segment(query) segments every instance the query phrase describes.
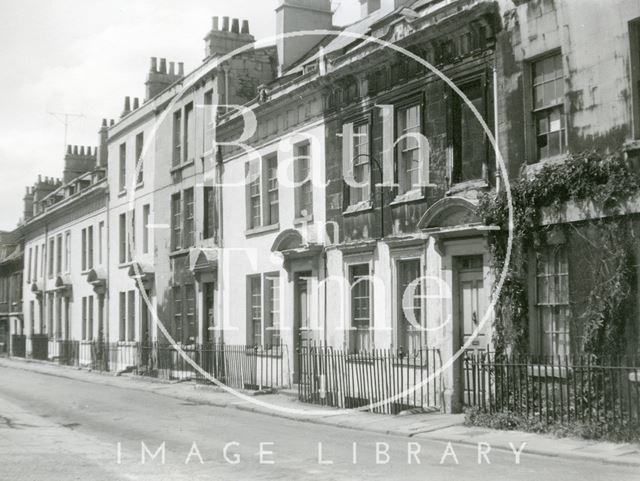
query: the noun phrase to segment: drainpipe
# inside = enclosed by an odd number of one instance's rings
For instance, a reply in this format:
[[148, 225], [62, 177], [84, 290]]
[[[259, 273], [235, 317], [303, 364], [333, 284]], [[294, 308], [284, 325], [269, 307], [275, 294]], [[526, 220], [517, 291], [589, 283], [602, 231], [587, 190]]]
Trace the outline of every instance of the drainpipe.
[[103, 246], [106, 247], [106, 288], [103, 297], [104, 301], [103, 312], [103, 327], [106, 344], [110, 343], [110, 320], [109, 311], [110, 297], [109, 293], [111, 288], [110, 279], [111, 264], [110, 261], [110, 234], [111, 230], [110, 225], [110, 195], [109, 190], [107, 190], [105, 202], [106, 204], [106, 221], [105, 230], [106, 238], [103, 243]]
[[[500, 137], [499, 135], [498, 108], [498, 78], [497, 69], [494, 62], [493, 73], [493, 80], [494, 112], [494, 138], [497, 151], [499, 151], [500, 147], [499, 141]], [[501, 187], [500, 164], [498, 158], [498, 154], [499, 152], [496, 152], [495, 165], [495, 173], [496, 191], [497, 193], [501, 191]]]
[[[327, 284], [328, 283], [324, 282], [324, 312], [323, 310], [324, 318], [324, 343], [326, 347], [328, 345], [327, 340]], [[323, 281], [327, 281], [326, 280], [328, 276], [327, 257], [326, 249], [325, 247], [323, 256], [324, 272], [324, 277]], [[326, 227], [325, 229], [325, 236], [326, 234]]]
[[[221, 254], [224, 249], [224, 232], [223, 228], [224, 224], [223, 209], [222, 181], [224, 164], [220, 147], [218, 146], [216, 151], [215, 178], [215, 191], [216, 201], [218, 208], [218, 221], [217, 244]], [[222, 267], [223, 267], [222, 259], [218, 255], [218, 272], [217, 279], [218, 283], [217, 288], [218, 294], [217, 298], [218, 302], [218, 320], [222, 323], [218, 338], [222, 344], [224, 341], [224, 323], [223, 319], [224, 313], [224, 303], [223, 288], [224, 288]]]

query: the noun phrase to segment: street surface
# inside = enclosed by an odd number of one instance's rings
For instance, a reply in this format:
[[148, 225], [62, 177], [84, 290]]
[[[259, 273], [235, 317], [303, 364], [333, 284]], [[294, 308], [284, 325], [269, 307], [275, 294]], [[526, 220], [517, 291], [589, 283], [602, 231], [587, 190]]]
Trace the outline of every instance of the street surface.
[[[640, 480], [638, 468], [528, 455], [525, 448], [517, 465], [513, 452], [491, 448], [478, 465], [478, 448], [468, 446], [382, 435], [287, 420], [260, 414], [193, 404], [157, 394], [57, 377], [0, 366], [0, 481], [133, 480], [331, 480], [492, 480]], [[164, 465], [161, 448], [164, 442]]]

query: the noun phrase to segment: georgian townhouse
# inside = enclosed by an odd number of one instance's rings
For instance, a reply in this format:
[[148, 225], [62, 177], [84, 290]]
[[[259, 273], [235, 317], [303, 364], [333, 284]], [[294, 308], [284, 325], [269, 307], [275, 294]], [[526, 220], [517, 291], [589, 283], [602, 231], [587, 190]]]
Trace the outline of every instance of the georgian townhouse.
[[[134, 350], [135, 342], [167, 344], [169, 340], [154, 327], [153, 317], [155, 312], [170, 337], [185, 348], [217, 341], [213, 320], [219, 316], [217, 267], [219, 240], [219, 194], [213, 183], [218, 175], [213, 145], [214, 120], [216, 113], [230, 105], [242, 105], [256, 95], [257, 86], [270, 80], [273, 75], [273, 48], [257, 49], [250, 47], [254, 41], [247, 21], [214, 17], [211, 30], [205, 38], [205, 62], [185, 77], [182, 64], [167, 66], [165, 59], [153, 59], [146, 83], [146, 98], [143, 102], [126, 100], [122, 119], [109, 129], [110, 173], [110, 237], [115, 255], [110, 264], [112, 280], [110, 284], [113, 340]], [[244, 46], [250, 46], [238, 56], [220, 61], [225, 55]]]
[[[107, 307], [107, 293], [93, 277], [93, 271], [106, 272], [108, 254], [107, 237], [107, 197], [106, 162], [103, 145], [98, 154], [98, 148], [70, 145], [64, 159], [63, 179], [41, 178], [25, 194], [25, 217], [21, 230], [24, 241], [24, 271], [23, 275], [24, 333], [27, 337], [26, 352], [36, 359], [57, 359], [62, 355], [67, 341], [77, 341], [80, 365], [90, 365], [93, 359], [92, 342], [108, 338]], [[106, 283], [106, 273], [99, 279]]]
[[[334, 40], [323, 49], [331, 86], [327, 91], [324, 114], [327, 127], [327, 218], [337, 226], [337, 242], [326, 250], [329, 277], [344, 278], [346, 287], [335, 284], [327, 317], [345, 328], [331, 329], [332, 344], [354, 353], [387, 347], [414, 355], [427, 347], [437, 348], [444, 359], [448, 359], [469, 339], [486, 315], [488, 319], [468, 349], [485, 349], [489, 346], [491, 315], [488, 311], [492, 282], [490, 258], [485, 241], [485, 228], [473, 213], [479, 197], [494, 187], [495, 157], [484, 129], [462, 97], [436, 72], [386, 45], [369, 44], [366, 48], [353, 41], [347, 47]], [[411, 2], [387, 11], [377, 2], [364, 2], [360, 29], [382, 41], [390, 41], [433, 66], [459, 88], [493, 131], [494, 117], [494, 50], [499, 17], [495, 3], [467, 1], [463, 2]], [[451, 370], [444, 374], [445, 405], [450, 408], [458, 381]]]
[[[257, 129], [245, 145], [254, 150], [226, 146], [249, 120], [236, 112], [220, 119], [218, 130], [222, 151], [222, 216], [224, 255], [229, 258], [218, 267], [223, 274], [224, 339], [256, 346], [265, 350], [281, 341], [288, 347], [293, 382], [301, 380], [298, 352], [311, 342], [324, 343], [354, 353], [380, 348], [405, 349], [410, 353], [432, 345], [448, 356], [474, 331], [477, 320], [486, 313], [491, 286], [490, 265], [481, 224], [472, 214], [480, 192], [492, 188], [495, 161], [478, 121], [442, 79], [407, 57], [376, 44], [361, 48], [357, 33], [393, 39], [411, 52], [447, 68], [490, 126], [493, 122], [493, 56], [497, 9], [483, 2], [466, 2], [466, 8], [407, 10], [402, 2], [363, 2], [363, 18], [345, 29], [345, 35], [287, 37], [289, 21], [294, 14], [302, 24], [325, 30], [333, 29], [329, 2], [284, 2], [277, 8], [279, 78], [264, 86], [257, 100], [246, 105], [257, 119]], [[449, 292], [443, 292], [427, 307], [420, 290], [445, 290], [456, 280], [455, 299], [467, 300], [459, 306]], [[454, 313], [469, 332], [456, 331], [449, 319]], [[477, 348], [488, 347], [489, 328], [482, 331]], [[402, 300], [408, 286], [414, 286], [410, 309]], [[412, 134], [422, 134], [432, 147], [428, 153]], [[446, 384], [451, 392], [455, 381], [451, 375]], [[457, 56], [450, 45], [463, 46]], [[378, 188], [381, 181], [394, 187]], [[418, 183], [428, 177], [428, 186]], [[413, 313], [413, 325], [406, 319]]]
[[15, 356], [24, 355], [25, 341], [23, 334], [22, 293], [23, 255], [22, 242], [20, 236], [20, 228], [10, 232], [0, 232], [0, 355], [10, 354]]
[[[640, 344], [639, 271], [637, 192], [615, 177], [620, 174], [628, 183], [637, 180], [640, 148], [640, 5], [634, 1], [582, 2], [541, 0], [537, 1], [516, 1], [502, 6], [503, 29], [498, 36], [498, 73], [500, 80], [500, 101], [498, 105], [502, 156], [508, 160], [509, 175], [524, 182], [537, 176], [548, 179], [565, 178], [567, 188], [586, 182], [590, 184], [588, 198], [577, 192], [554, 208], [550, 203], [540, 205], [539, 233], [536, 243], [524, 241], [518, 248], [522, 250], [511, 266], [528, 294], [522, 305], [523, 319], [517, 318], [518, 304], [506, 299], [500, 321], [504, 325], [522, 325], [522, 333], [508, 347], [541, 357], [572, 358], [588, 354], [603, 358], [612, 356], [637, 355]], [[598, 289], [611, 283], [619, 275], [626, 279], [609, 293], [599, 293]], [[603, 311], [596, 301], [601, 295], [611, 311]], [[593, 320], [600, 316], [609, 320], [603, 323]], [[608, 184], [612, 191], [602, 193]]]

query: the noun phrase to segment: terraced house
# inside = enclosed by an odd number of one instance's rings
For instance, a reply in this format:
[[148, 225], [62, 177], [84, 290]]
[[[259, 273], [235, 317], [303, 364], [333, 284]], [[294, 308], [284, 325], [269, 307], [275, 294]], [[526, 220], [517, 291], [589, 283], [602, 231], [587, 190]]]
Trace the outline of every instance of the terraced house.
[[[106, 167], [104, 149], [99, 152], [97, 147], [69, 146], [64, 159], [64, 170], [62, 179], [40, 178], [25, 194], [25, 217], [19, 231], [24, 242], [25, 254], [23, 280], [24, 324], [23, 331], [26, 336], [26, 353], [37, 359], [56, 359], [68, 356], [67, 349], [74, 349], [81, 365], [90, 365], [94, 357], [93, 342], [104, 338], [107, 332], [106, 292], [101, 284], [106, 282], [105, 274], [95, 279], [95, 272], [106, 272], [108, 250], [106, 204], [107, 200]], [[75, 341], [74, 348], [66, 341]]]
[[[282, 0], [275, 11], [277, 41], [264, 46], [250, 34], [248, 22], [216, 16], [205, 39], [205, 61], [188, 74], [181, 65], [152, 57], [143, 101], [127, 97], [121, 119], [102, 128], [99, 154], [71, 148], [64, 181], [41, 181], [26, 193], [28, 217], [22, 228], [25, 254], [24, 287], [26, 350], [36, 356], [56, 354], [54, 339], [80, 338], [80, 360], [102, 358], [92, 339], [108, 341], [109, 364], [147, 374], [181, 378], [202, 377], [204, 371], [232, 386], [254, 389], [297, 387], [302, 401], [396, 413], [416, 407], [454, 412], [472, 404], [483, 409], [524, 409], [523, 396], [542, 414], [558, 398], [567, 414], [582, 412], [576, 372], [585, 380], [583, 358], [602, 363], [613, 353], [636, 357], [640, 343], [640, 292], [636, 236], [640, 184], [637, 180], [640, 49], [640, 6], [631, 1], [589, 2], [589, 10], [570, 0], [361, 0], [361, 17], [345, 27], [335, 27], [330, 0]], [[619, 361], [615, 369], [601, 373], [594, 396], [617, 392], [616, 404], [632, 412], [635, 379]], [[510, 225], [507, 192], [513, 193], [513, 244], [508, 248]], [[615, 33], [593, 47], [604, 22]], [[66, 254], [80, 244], [81, 259]]]

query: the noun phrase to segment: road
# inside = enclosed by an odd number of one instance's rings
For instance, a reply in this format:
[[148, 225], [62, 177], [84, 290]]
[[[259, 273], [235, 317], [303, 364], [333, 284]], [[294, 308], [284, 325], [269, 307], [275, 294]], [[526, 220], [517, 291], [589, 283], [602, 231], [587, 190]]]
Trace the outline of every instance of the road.
[[355, 479], [378, 480], [507, 480], [554, 479], [587, 481], [604, 479], [639, 480], [637, 468], [529, 455], [524, 448], [518, 465], [512, 452], [493, 449], [478, 463], [478, 451], [475, 447], [381, 435], [293, 421], [260, 414], [193, 404], [157, 394], [69, 379], [0, 366], [0, 481], [113, 480], [308, 480], [315, 479], [340, 480]]

